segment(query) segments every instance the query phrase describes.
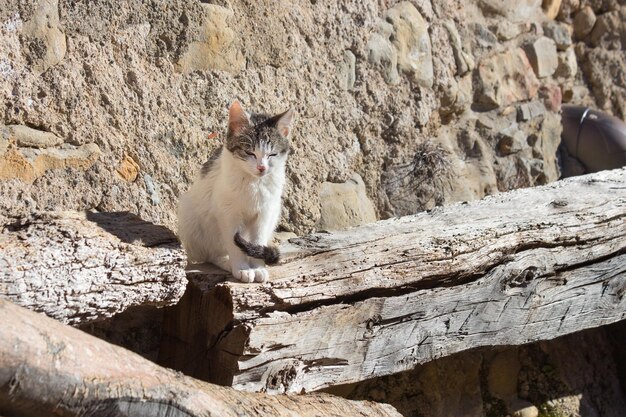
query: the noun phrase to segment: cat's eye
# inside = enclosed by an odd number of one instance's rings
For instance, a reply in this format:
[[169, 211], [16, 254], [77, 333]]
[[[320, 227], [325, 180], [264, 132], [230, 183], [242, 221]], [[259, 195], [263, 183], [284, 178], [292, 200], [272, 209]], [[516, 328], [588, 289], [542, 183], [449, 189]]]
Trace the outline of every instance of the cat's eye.
[[277, 153], [273, 153], [268, 155], [271, 157], [274, 157], [278, 155]]
[[256, 156], [253, 152], [245, 151], [245, 152], [248, 156], [252, 156], [256, 158]]

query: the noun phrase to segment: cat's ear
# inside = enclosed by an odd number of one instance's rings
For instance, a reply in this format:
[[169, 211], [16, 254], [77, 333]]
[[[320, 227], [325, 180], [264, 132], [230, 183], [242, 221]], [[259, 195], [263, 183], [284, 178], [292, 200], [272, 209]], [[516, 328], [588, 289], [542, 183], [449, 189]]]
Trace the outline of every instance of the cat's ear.
[[229, 115], [228, 128], [229, 134], [233, 134], [237, 135], [249, 127], [250, 123], [248, 117], [246, 113], [239, 102], [236, 99], [231, 105], [229, 109]]
[[294, 120], [295, 112], [293, 108], [291, 108], [283, 113], [279, 115], [275, 116], [276, 123], [276, 127], [278, 131], [283, 137], [287, 138], [291, 135], [293, 120]]

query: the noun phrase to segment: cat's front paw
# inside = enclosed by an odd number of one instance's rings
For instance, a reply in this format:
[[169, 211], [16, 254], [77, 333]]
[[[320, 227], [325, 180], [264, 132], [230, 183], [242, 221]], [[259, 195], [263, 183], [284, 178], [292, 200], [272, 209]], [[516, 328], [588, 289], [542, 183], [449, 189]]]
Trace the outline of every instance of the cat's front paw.
[[246, 283], [250, 283], [255, 281], [255, 270], [253, 269], [235, 269], [237, 270], [233, 270], [233, 274], [234, 278], [242, 282]]
[[269, 271], [265, 268], [256, 268], [255, 270], [254, 268], [255, 276], [254, 281], [257, 282], [261, 283], [266, 282], [269, 278]]

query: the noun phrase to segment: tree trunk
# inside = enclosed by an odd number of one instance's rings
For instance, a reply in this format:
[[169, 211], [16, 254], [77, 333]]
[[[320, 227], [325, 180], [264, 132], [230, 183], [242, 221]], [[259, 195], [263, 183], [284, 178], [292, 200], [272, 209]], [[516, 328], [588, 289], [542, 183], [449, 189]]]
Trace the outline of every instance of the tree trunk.
[[184, 293], [187, 282], [184, 270], [186, 259], [175, 235], [164, 227], [148, 223], [129, 213], [96, 213], [60, 212], [38, 214], [28, 218], [19, 219], [0, 228], [0, 295], [30, 309], [42, 312], [63, 322], [75, 325], [115, 315], [134, 305], [151, 305], [162, 306], [176, 303]]
[[551, 338], [626, 319], [626, 169], [563, 180], [547, 186], [504, 193], [477, 202], [457, 204], [423, 213], [339, 232], [317, 234], [292, 240], [284, 247], [285, 261], [270, 270], [272, 280], [266, 284], [244, 284], [224, 281], [224, 275], [204, 265], [188, 273], [190, 284], [180, 304], [167, 310], [159, 362], [202, 379], [248, 391], [301, 392], [396, 373], [437, 358], [480, 346], [515, 345]]
[[45, 416], [118, 417], [167, 416], [172, 417], [227, 416], [358, 416], [401, 417], [392, 407], [384, 404], [350, 401], [327, 394], [280, 396], [238, 392], [232, 389], [209, 384], [158, 366], [125, 349], [115, 346], [37, 313], [32, 312], [0, 298], [0, 315], [4, 323], [0, 327], [0, 415], [23, 416]]

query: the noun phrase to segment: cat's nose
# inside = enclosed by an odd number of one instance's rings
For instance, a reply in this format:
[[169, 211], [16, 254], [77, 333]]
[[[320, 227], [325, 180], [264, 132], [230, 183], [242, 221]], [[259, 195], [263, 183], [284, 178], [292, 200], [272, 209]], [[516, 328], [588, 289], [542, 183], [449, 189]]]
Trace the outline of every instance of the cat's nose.
[[264, 172], [266, 169], [267, 168], [263, 165], [257, 165], [257, 168], [259, 172]]

